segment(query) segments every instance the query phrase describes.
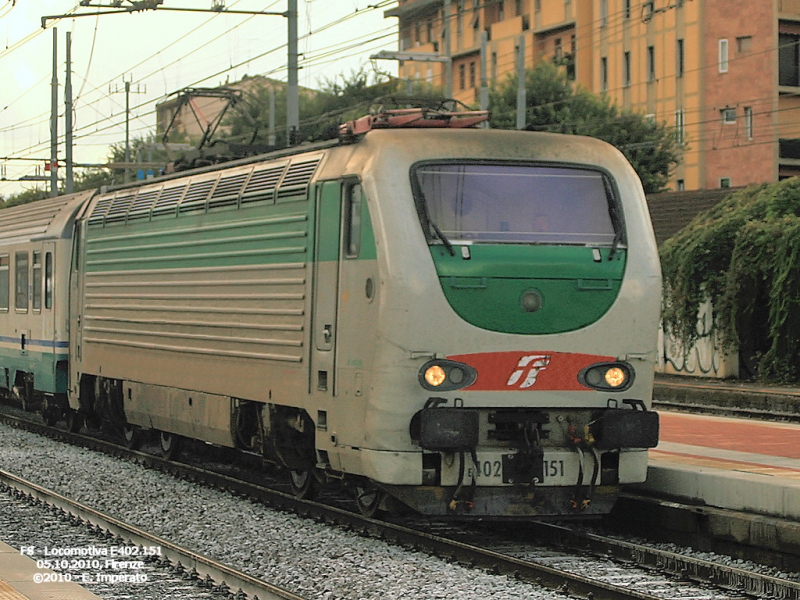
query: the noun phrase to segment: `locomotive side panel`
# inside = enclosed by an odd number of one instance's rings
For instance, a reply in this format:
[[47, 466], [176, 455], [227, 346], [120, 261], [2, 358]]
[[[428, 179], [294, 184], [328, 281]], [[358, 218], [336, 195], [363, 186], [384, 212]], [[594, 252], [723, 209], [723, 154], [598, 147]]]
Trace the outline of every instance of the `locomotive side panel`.
[[208, 173], [99, 197], [87, 215], [84, 251], [80, 370], [81, 374], [149, 385], [132, 399], [133, 424], [156, 426], [143, 415], [172, 415], [175, 425], [165, 430], [207, 439], [198, 433], [196, 418], [184, 410], [193, 390], [210, 394], [211, 414], [231, 416], [230, 397], [297, 406], [307, 394], [308, 299], [313, 206], [309, 199], [310, 181], [323, 156], [303, 157]]

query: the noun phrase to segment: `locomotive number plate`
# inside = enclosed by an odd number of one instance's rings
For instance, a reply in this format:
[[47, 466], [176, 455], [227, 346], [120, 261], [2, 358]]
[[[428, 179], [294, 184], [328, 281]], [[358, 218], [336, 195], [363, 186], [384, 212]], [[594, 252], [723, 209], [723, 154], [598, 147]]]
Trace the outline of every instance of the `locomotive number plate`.
[[[577, 484], [579, 455], [571, 452], [545, 452], [542, 459], [542, 468], [543, 480], [533, 482], [537, 485], [552, 486], [565, 486]], [[471, 480], [474, 472], [477, 485], [487, 486], [504, 485], [503, 453], [479, 453], [477, 456], [478, 460], [477, 469], [475, 464], [467, 457], [467, 467], [465, 473], [467, 481]], [[586, 457], [584, 467], [584, 483], [588, 484], [593, 470], [592, 457]]]

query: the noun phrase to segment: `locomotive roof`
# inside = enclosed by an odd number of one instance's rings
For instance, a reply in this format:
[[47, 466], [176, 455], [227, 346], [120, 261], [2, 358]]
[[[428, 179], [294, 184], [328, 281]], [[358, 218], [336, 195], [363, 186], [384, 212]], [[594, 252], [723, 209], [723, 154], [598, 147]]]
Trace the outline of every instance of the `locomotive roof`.
[[45, 199], [0, 210], [0, 243], [21, 242], [48, 239], [56, 239], [71, 236], [71, 224], [76, 213], [86, 200], [94, 194], [94, 190], [74, 194]]

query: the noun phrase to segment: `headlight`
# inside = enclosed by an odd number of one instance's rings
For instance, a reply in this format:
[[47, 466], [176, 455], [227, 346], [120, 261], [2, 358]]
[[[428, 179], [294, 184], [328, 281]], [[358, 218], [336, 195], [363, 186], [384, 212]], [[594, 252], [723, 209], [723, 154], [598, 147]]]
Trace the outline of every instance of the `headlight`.
[[465, 388], [474, 383], [477, 378], [477, 371], [468, 365], [461, 363], [444, 359], [435, 359], [422, 366], [419, 373], [419, 381], [423, 388], [430, 391], [450, 391]]
[[440, 365], [432, 365], [425, 370], [424, 377], [425, 381], [431, 386], [437, 388], [446, 382], [447, 377], [445, 371]]
[[603, 391], [624, 391], [632, 386], [634, 379], [634, 372], [632, 367], [626, 363], [619, 362], [615, 363], [604, 363], [592, 365], [582, 370], [578, 375], [578, 381], [584, 386]]

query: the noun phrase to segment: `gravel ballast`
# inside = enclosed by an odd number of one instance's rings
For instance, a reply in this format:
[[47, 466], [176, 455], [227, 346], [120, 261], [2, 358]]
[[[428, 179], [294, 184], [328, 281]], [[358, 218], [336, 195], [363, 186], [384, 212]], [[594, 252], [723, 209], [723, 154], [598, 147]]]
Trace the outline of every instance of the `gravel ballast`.
[[[515, 599], [538, 600], [564, 598], [559, 594], [522, 582], [449, 563], [426, 554], [403, 549], [382, 541], [363, 537], [270, 508], [96, 452], [74, 447], [0, 424], [0, 468], [152, 533], [308, 598], [332, 599], [427, 599], [442, 598], [510, 600]], [[0, 530], [0, 538], [7, 540], [13, 532]]]

